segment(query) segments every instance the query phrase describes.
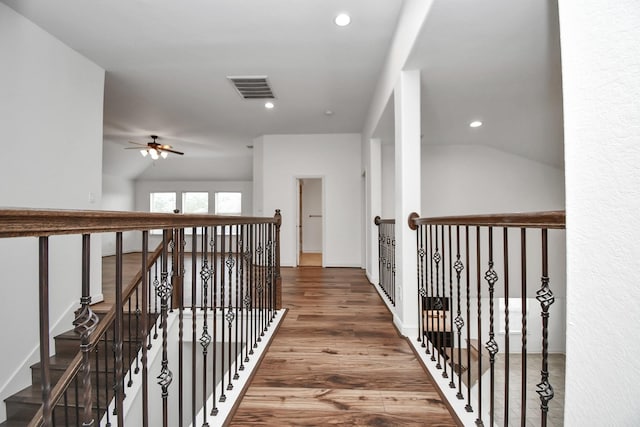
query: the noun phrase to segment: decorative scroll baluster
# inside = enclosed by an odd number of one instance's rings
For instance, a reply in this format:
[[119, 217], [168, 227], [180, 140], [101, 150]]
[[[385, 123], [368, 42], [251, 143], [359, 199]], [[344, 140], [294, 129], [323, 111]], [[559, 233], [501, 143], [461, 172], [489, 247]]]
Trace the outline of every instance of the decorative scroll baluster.
[[[207, 233], [208, 229], [204, 226], [203, 230], [202, 251], [202, 257], [200, 274], [202, 286], [202, 300], [201, 304], [203, 320], [203, 328], [199, 341], [202, 348], [203, 360], [203, 370], [206, 374], [207, 368], [207, 358], [208, 348], [211, 342], [211, 337], [208, 331], [208, 320], [207, 316], [208, 300], [208, 283], [212, 276], [212, 271], [208, 266]], [[202, 395], [204, 419], [203, 426], [201, 427], [208, 427], [209, 425], [207, 421], [207, 384], [206, 377], [202, 384]], [[215, 382], [214, 384], [214, 394], [215, 392]], [[198, 237], [194, 236], [195, 240]]]
[[[457, 307], [456, 316], [454, 322], [456, 326], [458, 342], [457, 351], [457, 363], [458, 389], [457, 398], [463, 401], [462, 386], [462, 329], [465, 323], [461, 315], [461, 287], [460, 289], [461, 274], [464, 269], [464, 265], [461, 261], [460, 248], [460, 227], [456, 225], [456, 260], [454, 264], [454, 269], [456, 272], [456, 285], [457, 289], [456, 294], [457, 298], [456, 299]], [[466, 365], [470, 368], [470, 364]]]
[[80, 349], [82, 353], [82, 362], [81, 373], [83, 388], [83, 397], [82, 402], [84, 406], [83, 421], [83, 426], [92, 426], [94, 422], [92, 414], [92, 392], [91, 377], [90, 354], [89, 340], [98, 323], [98, 317], [93, 311], [90, 306], [91, 302], [90, 287], [90, 235], [84, 234], [82, 237], [82, 286], [81, 307], [75, 314], [75, 320], [73, 321], [74, 331], [80, 335], [81, 339]]
[[[221, 294], [220, 299], [220, 312], [223, 317], [225, 314], [226, 288], [225, 262], [226, 260], [226, 237], [227, 226], [222, 227], [222, 234], [220, 238], [221, 245], [220, 250], [220, 264], [219, 268], [220, 274], [220, 290]], [[226, 342], [226, 330], [223, 324], [221, 328], [222, 347], [221, 351], [222, 355], [221, 360], [221, 395], [219, 401], [224, 402], [226, 401], [225, 372], [224, 346]], [[215, 314], [213, 318], [218, 318]], [[214, 303], [217, 303], [217, 299]]]
[[446, 266], [445, 233], [444, 226], [440, 226], [440, 233], [442, 253], [441, 252], [442, 260], [442, 273], [441, 275], [442, 279], [441, 283], [442, 287], [442, 297], [440, 300], [440, 310], [441, 315], [438, 317], [439, 323], [439, 332], [438, 336], [440, 341], [439, 350], [439, 358], [442, 353], [443, 359], [443, 367], [444, 369], [442, 374], [443, 378], [448, 378], [448, 365], [446, 362], [446, 353], [444, 353], [447, 346], [447, 333], [446, 329], [448, 304], [448, 297], [447, 297], [445, 284], [446, 280]]
[[452, 235], [451, 226], [448, 226], [448, 260], [449, 269], [448, 273], [449, 281], [449, 292], [447, 308], [449, 315], [449, 322], [448, 343], [449, 353], [451, 373], [451, 379], [449, 385], [450, 389], [456, 387], [454, 380], [455, 375], [454, 368], [454, 363], [455, 340], [453, 336], [454, 326], [453, 322], [454, 318], [451, 312], [453, 310], [452, 306], [453, 298], [453, 269], [452, 246]]
[[176, 241], [175, 248], [179, 248], [179, 253], [177, 258], [174, 254], [174, 262], [176, 265], [177, 276], [174, 276], [179, 288], [177, 293], [174, 292], [177, 300], [179, 322], [178, 345], [178, 378], [179, 382], [178, 387], [178, 426], [182, 427], [184, 415], [184, 394], [183, 390], [184, 384], [184, 378], [183, 369], [184, 359], [183, 350], [184, 344], [183, 340], [184, 312], [184, 285], [183, 281], [184, 273], [184, 246], [186, 243], [184, 237], [184, 228], [174, 230], [174, 241]]
[[540, 302], [542, 310], [541, 314], [542, 320], [542, 355], [541, 382], [537, 384], [537, 392], [541, 401], [541, 423], [542, 427], [546, 427], [549, 407], [549, 401], [553, 399], [554, 395], [554, 391], [552, 386], [549, 381], [548, 362], [548, 332], [549, 310], [550, 306], [554, 303], [555, 299], [549, 284], [548, 259], [548, 236], [547, 229], [542, 229], [542, 268], [541, 287], [536, 293], [536, 299]]
[[434, 267], [433, 266], [434, 261], [433, 242], [433, 230], [430, 224], [428, 229], [429, 237], [430, 261], [430, 292], [427, 298], [428, 315], [427, 330], [427, 336], [428, 340], [427, 353], [429, 349], [429, 342], [431, 345], [431, 361], [436, 361], [435, 354], [435, 349], [433, 341], [434, 320], [433, 319], [433, 303], [435, 294], [433, 284], [434, 283], [433, 278]]
[[417, 341], [421, 343], [421, 347], [425, 348], [424, 336], [425, 330], [425, 314], [426, 306], [425, 308], [426, 291], [424, 285], [424, 259], [425, 253], [424, 249], [423, 226], [419, 226], [416, 235], [416, 241], [418, 249], [417, 253], [418, 277], [418, 300], [419, 328]]
[[157, 289], [158, 297], [160, 298], [161, 306], [162, 340], [162, 356], [161, 373], [157, 376], [158, 384], [162, 389], [163, 419], [163, 426], [168, 427], [168, 388], [173, 379], [173, 375], [168, 366], [167, 338], [167, 321], [169, 304], [168, 302], [172, 292], [172, 285], [168, 279], [168, 253], [167, 249], [168, 231], [164, 229], [163, 234], [163, 253], [162, 260], [161, 281], [160, 285]]
[[[232, 354], [233, 345], [232, 344], [233, 324], [236, 316], [233, 310], [233, 272], [236, 262], [233, 253], [232, 240], [233, 236], [232, 232], [233, 230], [230, 226], [229, 247], [227, 258], [225, 262], [227, 268], [228, 280], [227, 278], [228, 290], [228, 304], [225, 319], [227, 322], [228, 331], [227, 352], [229, 364], [227, 386], [227, 390], [233, 390], [231, 363], [233, 359]], [[223, 302], [223, 308], [224, 306], [224, 300]]]
[[493, 227], [488, 227], [488, 241], [489, 267], [484, 277], [489, 286], [489, 339], [485, 346], [490, 356], [490, 425], [494, 425], [494, 409], [495, 387], [495, 356], [499, 350], [496, 340], [495, 342], [494, 325], [494, 299], [495, 283], [497, 282], [498, 278], [497, 274], [494, 269], [493, 248]]

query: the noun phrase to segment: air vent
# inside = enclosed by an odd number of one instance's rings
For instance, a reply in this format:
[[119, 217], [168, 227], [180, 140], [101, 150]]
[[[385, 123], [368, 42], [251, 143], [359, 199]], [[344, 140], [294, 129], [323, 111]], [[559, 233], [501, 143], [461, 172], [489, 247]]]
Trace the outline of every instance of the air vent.
[[275, 97], [269, 84], [267, 76], [229, 76], [228, 78], [243, 99], [274, 99]]

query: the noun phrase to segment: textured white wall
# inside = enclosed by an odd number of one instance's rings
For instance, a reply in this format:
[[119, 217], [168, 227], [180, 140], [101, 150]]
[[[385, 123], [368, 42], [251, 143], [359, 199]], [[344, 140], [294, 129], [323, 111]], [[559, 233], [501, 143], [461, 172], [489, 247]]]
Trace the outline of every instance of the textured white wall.
[[603, 425], [618, 426], [640, 426], [640, 412], [637, 401], [640, 390], [640, 381], [638, 328], [640, 324], [640, 228], [638, 224], [640, 200], [640, 3], [636, 0], [597, 0], [582, 2], [559, 0], [563, 71], [567, 208], [567, 360], [565, 415], [565, 426]]
[[[4, 5], [0, 4], [0, 137], [3, 153], [0, 157], [0, 204], [4, 206], [79, 209], [98, 209], [101, 195], [102, 118], [104, 71]], [[24, 239], [8, 239], [0, 241], [0, 268], [3, 278], [0, 294], [0, 339], [3, 345], [0, 368], [0, 400], [30, 383], [29, 364], [37, 361], [38, 329], [38, 297], [37, 238]], [[52, 327], [58, 320], [64, 330], [71, 327], [72, 306], [79, 302], [81, 278], [81, 238], [74, 237], [52, 237], [50, 245], [50, 319]], [[100, 242], [96, 238], [93, 242], [92, 287], [94, 295], [100, 292]], [[3, 403], [0, 407], [0, 422], [6, 416]], [[96, 203], [88, 201], [91, 192]]]
[[315, 135], [265, 135], [261, 143], [263, 176], [259, 177], [254, 170], [254, 184], [261, 187], [265, 212], [272, 212], [276, 209], [281, 209], [283, 218], [281, 233], [281, 263], [285, 266], [296, 265], [296, 217], [298, 209], [296, 205], [297, 178], [314, 177], [322, 177], [325, 197], [324, 204], [324, 238], [323, 263], [327, 266], [348, 266], [359, 267], [361, 263], [361, 224], [362, 218], [361, 195], [361, 142], [359, 134], [319, 134]]

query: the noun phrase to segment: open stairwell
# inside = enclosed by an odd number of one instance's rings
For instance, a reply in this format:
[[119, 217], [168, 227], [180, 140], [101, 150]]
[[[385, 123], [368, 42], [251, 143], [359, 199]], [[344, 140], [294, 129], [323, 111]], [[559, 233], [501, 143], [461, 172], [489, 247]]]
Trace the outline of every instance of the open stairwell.
[[[114, 395], [113, 382], [115, 375], [115, 358], [113, 350], [113, 324], [91, 355], [91, 381], [92, 387], [93, 415], [97, 414], [99, 420], [103, 417], [105, 410]], [[20, 391], [5, 399], [7, 419], [0, 427], [26, 426], [42, 405], [41, 362], [31, 365], [32, 384]], [[78, 353], [80, 346], [80, 335], [72, 329], [54, 337], [55, 354], [50, 357], [50, 374], [52, 388], [64, 375], [66, 370]], [[124, 389], [126, 394], [129, 376], [129, 368], [135, 360], [142, 345], [141, 319], [139, 314], [123, 315], [123, 343]], [[82, 398], [82, 384], [79, 380], [72, 383], [65, 397], [54, 409], [55, 425], [79, 425], [84, 410]], [[150, 314], [148, 325], [154, 325], [156, 315]], [[96, 311], [101, 320], [107, 314]]]

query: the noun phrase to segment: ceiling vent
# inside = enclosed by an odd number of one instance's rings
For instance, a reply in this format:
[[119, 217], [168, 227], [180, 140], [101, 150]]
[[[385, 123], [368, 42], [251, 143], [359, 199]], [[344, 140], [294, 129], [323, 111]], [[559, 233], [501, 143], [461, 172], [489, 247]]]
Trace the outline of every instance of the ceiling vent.
[[269, 84], [267, 76], [229, 76], [227, 77], [243, 99], [274, 99], [275, 97]]

